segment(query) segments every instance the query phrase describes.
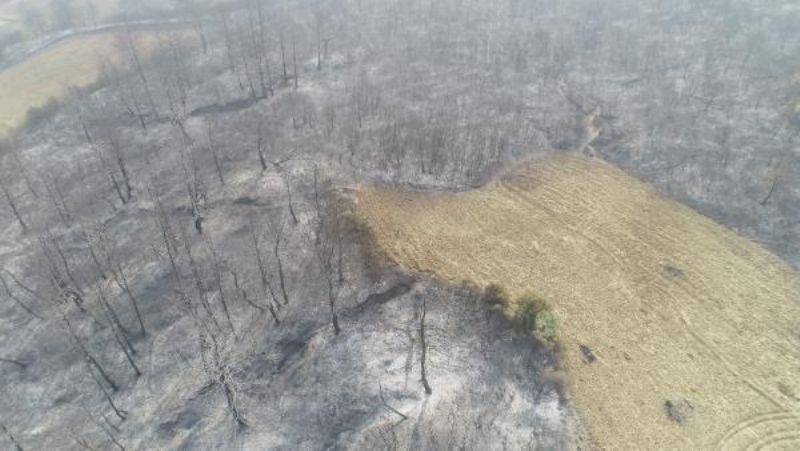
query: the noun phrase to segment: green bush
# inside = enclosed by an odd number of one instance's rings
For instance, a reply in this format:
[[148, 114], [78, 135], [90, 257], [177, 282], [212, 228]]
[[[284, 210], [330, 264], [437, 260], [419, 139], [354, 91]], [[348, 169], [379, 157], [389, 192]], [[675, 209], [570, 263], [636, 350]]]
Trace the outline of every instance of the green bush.
[[548, 309], [543, 311], [542, 311], [537, 315], [534, 334], [542, 341], [547, 343], [554, 344], [557, 340], [558, 319], [552, 311]]
[[557, 337], [557, 333], [558, 323], [557, 318], [548, 304], [540, 298], [532, 294], [528, 293], [521, 296], [517, 299], [518, 310], [515, 319], [518, 327], [533, 334], [536, 338], [545, 343], [550, 344], [555, 344]]

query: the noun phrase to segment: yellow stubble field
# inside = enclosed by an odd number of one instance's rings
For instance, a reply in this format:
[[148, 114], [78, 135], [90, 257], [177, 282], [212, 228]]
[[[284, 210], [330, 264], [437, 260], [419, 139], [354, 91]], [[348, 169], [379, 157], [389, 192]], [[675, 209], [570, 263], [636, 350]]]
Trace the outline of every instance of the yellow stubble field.
[[[485, 187], [466, 193], [422, 193], [367, 186], [357, 190], [356, 209], [372, 231], [377, 244], [392, 260], [406, 267], [454, 283], [465, 281], [482, 286], [497, 282], [514, 295], [531, 292], [549, 302], [559, 320], [559, 340], [562, 346], [570, 396], [585, 421], [593, 442], [601, 449], [800, 449], [800, 276], [771, 253], [687, 207], [663, 197], [644, 184], [603, 162], [572, 155], [527, 162]], [[681, 425], [667, 415], [667, 402], [683, 406], [687, 417]], [[590, 347], [597, 359], [590, 363], [582, 359], [581, 346]]]
[[[71, 87], [84, 87], [94, 84], [99, 78], [104, 63], [120, 64], [125, 56], [120, 48], [118, 33], [110, 32], [77, 36], [60, 42], [3, 71], [0, 71], [0, 137], [4, 136], [16, 128], [24, 124], [29, 110], [43, 106], [52, 100], [60, 100], [66, 97]], [[157, 45], [158, 35], [153, 32], [135, 33], [136, 44], [144, 56]]]

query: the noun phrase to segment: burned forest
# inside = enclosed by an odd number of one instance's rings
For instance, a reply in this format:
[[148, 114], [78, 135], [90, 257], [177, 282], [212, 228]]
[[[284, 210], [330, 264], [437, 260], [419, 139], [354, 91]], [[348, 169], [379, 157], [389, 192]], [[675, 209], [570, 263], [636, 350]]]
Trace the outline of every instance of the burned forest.
[[[646, 445], [598, 420], [577, 375], [640, 359], [635, 351], [587, 341], [573, 327], [581, 288], [560, 289], [561, 280], [599, 280], [622, 298], [644, 286], [671, 302], [686, 294], [717, 306], [715, 283], [731, 287], [731, 302], [748, 297], [792, 304], [764, 304], [764, 312], [783, 312], [787, 330], [798, 324], [800, 239], [800, 7], [787, 0], [664, 1], [614, 0], [176, 0], [156, 2], [53, 0], [7, 9], [20, 17], [7, 27], [0, 8], [0, 83], [11, 87], [10, 76], [37, 79], [30, 92], [43, 88], [44, 72], [16, 73], [32, 61], [57, 69], [46, 81], [58, 86], [59, 96], [29, 107], [19, 125], [1, 115], [0, 165], [0, 449], [632, 449]], [[656, 427], [691, 438], [669, 442], [643, 432], [653, 449], [698, 449], [738, 437], [738, 432], [704, 441], [702, 422], [715, 414], [697, 391], [722, 379], [667, 393], [651, 403]], [[787, 373], [766, 389], [744, 368], [728, 372], [758, 386], [781, 412], [797, 412], [800, 388]], [[675, 337], [701, 333], [700, 314], [687, 301], [659, 317], [659, 325], [676, 321]], [[699, 336], [705, 350], [693, 357], [728, 363], [721, 339]], [[619, 324], [658, 307], [626, 311], [624, 305], [603, 320]], [[10, 108], [28, 93], [0, 87], [0, 101]], [[97, 75], [74, 83], [67, 73], [79, 67]], [[743, 317], [719, 307], [731, 324], [744, 324]], [[797, 360], [797, 331], [784, 352]], [[650, 272], [631, 281], [624, 277], [643, 268]], [[526, 232], [502, 234], [503, 224]], [[665, 231], [645, 237], [636, 228]], [[800, 417], [787, 413], [790, 431]]]

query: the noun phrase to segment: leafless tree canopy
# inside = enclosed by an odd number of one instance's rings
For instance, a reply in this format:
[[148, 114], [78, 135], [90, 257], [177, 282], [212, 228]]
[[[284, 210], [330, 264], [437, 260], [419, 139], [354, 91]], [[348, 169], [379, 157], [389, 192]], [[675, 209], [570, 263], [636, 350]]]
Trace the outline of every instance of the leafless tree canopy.
[[[500, 384], [517, 387], [532, 410], [548, 400], [541, 373], [554, 357], [515, 338], [478, 346], [469, 334], [444, 324], [445, 314], [465, 319], [510, 337], [488, 307], [448, 307], [445, 297], [472, 298], [468, 291], [445, 295], [437, 288], [418, 289], [365, 259], [363, 232], [352, 214], [353, 190], [364, 183], [410, 190], [463, 191], [489, 182], [514, 162], [547, 154], [578, 152], [616, 164], [659, 190], [759, 242], [796, 266], [800, 258], [800, 11], [792, 1], [728, 0], [460, 0], [144, 1], [50, 0], [12, 2], [24, 32], [7, 32], [0, 9], [0, 74], [68, 36], [113, 33], [115, 57], [105, 56], [97, 83], [71, 89], [68, 98], [33, 113], [27, 124], [0, 141], [0, 385], [0, 446], [20, 449], [186, 447], [221, 447], [240, 440], [244, 447], [339, 447], [342, 431], [356, 424], [382, 424], [363, 433], [355, 446], [479, 448], [487, 443], [465, 424], [486, 421], [456, 407], [445, 379], [489, 374], [469, 360], [490, 347], [509, 359], [526, 350], [531, 383], [498, 379], [475, 390], [499, 390], [482, 396], [506, 396]], [[559, 447], [566, 432], [553, 424], [529, 424], [531, 432], [508, 438], [509, 447]], [[463, 354], [465, 368], [447, 367], [449, 350]], [[450, 415], [447, 431], [429, 422], [433, 413]], [[555, 409], [568, 420], [571, 407], [564, 403]]]

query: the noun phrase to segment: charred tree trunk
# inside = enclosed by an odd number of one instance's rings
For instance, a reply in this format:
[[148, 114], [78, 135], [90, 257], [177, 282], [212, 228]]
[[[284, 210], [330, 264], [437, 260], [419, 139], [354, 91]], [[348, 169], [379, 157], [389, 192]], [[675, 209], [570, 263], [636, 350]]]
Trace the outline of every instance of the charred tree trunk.
[[111, 167], [108, 163], [101, 150], [96, 146], [92, 146], [96, 156], [100, 162], [101, 166], [104, 170], [115, 192], [120, 200], [122, 204], [126, 204], [128, 200], [124, 195], [121, 187]]
[[[72, 327], [72, 325], [64, 313], [62, 319], [66, 325], [68, 332], [73, 340], [74, 343], [83, 356], [86, 363], [89, 367], [90, 373], [96, 378], [97, 376], [92, 369], [97, 371], [108, 386], [115, 392], [119, 390], [118, 386], [116, 383], [105, 370], [101, 364], [93, 357]], [[99, 379], [95, 380], [105, 393], [105, 388]], [[110, 395], [106, 394], [106, 395], [110, 400]]]
[[289, 296], [286, 288], [285, 277], [282, 258], [280, 252], [280, 247], [283, 240], [284, 228], [284, 221], [282, 215], [278, 214], [271, 216], [268, 222], [270, 230], [273, 236], [273, 253], [276, 262], [278, 274], [279, 285], [282, 297], [285, 305], [289, 304]]
[[317, 62], [316, 66], [318, 72], [322, 70], [322, 14], [319, 10], [315, 14], [315, 26], [316, 48], [316, 56]]
[[335, 251], [334, 245], [328, 241], [330, 237], [324, 237], [320, 239], [320, 243], [317, 248], [317, 252], [321, 267], [322, 273], [326, 280], [328, 304], [330, 310], [331, 320], [335, 335], [339, 335], [341, 331], [338, 319], [338, 314], [336, 310], [336, 305], [338, 289], [335, 279], [335, 271], [333, 267], [333, 255]]
[[226, 399], [227, 406], [238, 427], [242, 429], [248, 427], [248, 424], [241, 412], [236, 401], [236, 397], [237, 393], [230, 372], [229, 365], [224, 360], [217, 337], [206, 329], [205, 332], [201, 332], [201, 356], [205, 369], [213, 383], [217, 384], [221, 387]]
[[338, 319], [338, 315], [335, 308], [336, 297], [334, 293], [333, 281], [329, 275], [328, 280], [328, 290], [329, 304], [331, 316], [331, 319], [334, 330], [335, 335], [339, 335], [341, 332], [341, 330]]
[[4, 196], [15, 217], [22, 229], [23, 233], [27, 232], [29, 229], [27, 224], [22, 217], [14, 200], [5, 184], [1, 179], [0, 181], [0, 190], [2, 190]]
[[12, 300], [30, 315], [38, 319], [42, 320], [43, 318], [32, 310], [28, 305], [13, 293], [7, 284], [4, 278], [0, 274], [0, 284], [3, 288], [7, 295]]
[[102, 382], [92, 370], [91, 368], [87, 368], [107, 402], [112, 409], [116, 416], [122, 421], [123, 421], [127, 418], [128, 412], [124, 410], [119, 408], [114, 401], [111, 395], [102, 383]]
[[210, 238], [208, 238], [207, 243], [211, 252], [213, 263], [216, 282], [221, 305], [225, 316], [231, 331], [234, 337], [238, 338], [236, 332], [229, 310], [224, 291], [224, 282], [221, 263], [213, 244]]
[[42, 175], [40, 178], [42, 179], [45, 189], [49, 198], [64, 226], [69, 227], [71, 220], [62, 191], [56, 186], [57, 182], [54, 180], [49, 180], [49, 176]]
[[[136, 47], [132, 33], [128, 29], [125, 34], [125, 41], [128, 48], [131, 59], [134, 65], [135, 72], [141, 82], [153, 115], [157, 117], [158, 113], [150, 85]], [[142, 123], [143, 128], [146, 130], [146, 125]]]
[[210, 122], [207, 125], [207, 141], [209, 149], [212, 155], [216, 173], [219, 180], [222, 186], [225, 186], [224, 172], [223, 171], [222, 164], [215, 145], [214, 144], [212, 138], [212, 126]]
[[[108, 429], [108, 427], [101, 423], [97, 423], [112, 443], [121, 451], [125, 451], [125, 447], [121, 444], [112, 431]], [[105, 418], [104, 416], [104, 421], [109, 422]], [[119, 416], [119, 413], [116, 414]]]
[[284, 301], [284, 305], [289, 304], [289, 298], [286, 287], [282, 261], [279, 251], [279, 241], [276, 241], [274, 248], [274, 253], [276, 260], [278, 272], [279, 279], [279, 283], [282, 295]]
[[125, 334], [114, 311], [111, 308], [103, 292], [102, 287], [97, 290], [105, 308], [104, 312], [113, 336], [118, 345], [123, 353], [137, 378], [143, 375], [136, 364], [131, 351], [133, 349]]
[[156, 193], [152, 186], [149, 190], [152, 199], [156, 207], [156, 221], [160, 231], [161, 235], [170, 263], [176, 283], [180, 283], [180, 275], [175, 258], [178, 250], [177, 244], [174, 241], [174, 234], [168, 216], [159, 196]]
[[[241, 301], [254, 308], [262, 313], [266, 313], [267, 309], [257, 304], [250, 299], [245, 289], [241, 287], [239, 282], [238, 275], [235, 271], [231, 270], [231, 273], [234, 281], [234, 285], [237, 292]], [[273, 318], [276, 319], [276, 316], [273, 311]]]
[[266, 157], [264, 153], [265, 139], [262, 125], [259, 123], [257, 130], [257, 138], [256, 147], [259, 159], [261, 165], [262, 171], [266, 171], [267, 168]]
[[419, 331], [421, 347], [421, 358], [420, 362], [421, 366], [421, 378], [424, 389], [427, 395], [431, 395], [433, 393], [427, 378], [427, 371], [426, 367], [427, 361], [427, 347], [425, 331], [425, 322], [427, 311], [426, 299], [423, 295], [422, 300], [422, 311], [420, 319], [420, 327]]
[[255, 231], [255, 227], [253, 223], [251, 223], [251, 233], [257, 261], [262, 287], [265, 294], [269, 294], [270, 298], [267, 302], [268, 308], [276, 324], [279, 325], [280, 321], [275, 308], [275, 304], [280, 305], [278, 301], [268, 275], [263, 257], [262, 257], [257, 235]]
[[296, 42], [293, 39], [292, 43], [293, 59], [293, 71], [294, 85], [294, 89], [297, 90], [299, 85], [299, 76], [297, 64]]
[[133, 309], [139, 325], [141, 336], [147, 336], [147, 331], [144, 325], [138, 302], [132, 292], [126, 275], [122, 267], [119, 262], [114, 263], [111, 255], [107, 253], [107, 262], [112, 278], [117, 286], [125, 295], [129, 301]]
[[288, 208], [294, 225], [297, 225], [299, 222], [297, 218], [296, 214], [294, 210], [293, 199], [293, 194], [291, 184], [290, 174], [286, 171], [283, 171], [283, 178], [286, 186], [287, 194], [287, 198]]
[[49, 239], [52, 243], [58, 255], [67, 276], [72, 283], [77, 293], [83, 297], [84, 295], [83, 291], [75, 276], [70, 267], [69, 262], [59, 244], [52, 235], [51, 235], [48, 230], [47, 234]]
[[62, 275], [58, 263], [51, 250], [44, 236], [39, 236], [38, 241], [42, 254], [45, 258], [49, 277], [53, 288], [60, 296], [62, 300], [73, 301], [75, 305], [81, 312], [86, 313], [83, 303], [83, 295], [77, 291], [77, 289], [71, 288]]
[[96, 252], [88, 237], [86, 239], [87, 247], [89, 251], [93, 264], [101, 280], [107, 280], [107, 277], [100, 262]]
[[22, 370], [26, 369], [28, 365], [20, 361], [14, 359], [4, 358], [0, 357], [0, 363], [4, 363], [9, 364], [16, 366]]
[[285, 44], [284, 34], [281, 30], [279, 39], [280, 45], [281, 62], [282, 66], [283, 81], [284, 85], [288, 84], [288, 76], [286, 59]]
[[214, 314], [207, 297], [206, 292], [198, 266], [192, 254], [190, 245], [186, 239], [184, 239], [184, 246], [186, 254], [188, 257], [192, 274], [195, 284], [196, 289], [200, 298], [202, 307], [205, 311], [207, 316], [212, 322], [217, 329], [219, 329], [219, 323]]
[[129, 173], [123, 155], [121, 147], [116, 138], [112, 137], [108, 140], [115, 158], [115, 160], [121, 175], [125, 190], [125, 194], [127, 201], [131, 200], [133, 194], [133, 190], [130, 179]]
[[104, 290], [101, 287], [98, 291], [98, 297], [106, 312], [108, 317], [113, 324], [118, 330], [122, 332], [126, 344], [129, 350], [133, 354], [137, 353], [130, 343], [127, 338], [128, 331], [121, 322], [116, 312], [113, 308], [109, 302]]
[[3, 423], [0, 423], [0, 428], [5, 434], [14, 446], [15, 451], [23, 451], [23, 449], [19, 442], [17, 440]]
[[22, 160], [19, 153], [19, 149], [14, 145], [10, 150], [10, 154], [16, 165], [19, 169], [20, 175], [22, 176], [28, 190], [33, 196], [36, 199], [40, 198], [38, 192], [34, 189], [29, 170], [28, 166]]
[[21, 288], [32, 297], [41, 302], [45, 302], [43, 298], [36, 293], [33, 289], [29, 287], [20, 280], [12, 273], [6, 269], [3, 270], [15, 284]]

